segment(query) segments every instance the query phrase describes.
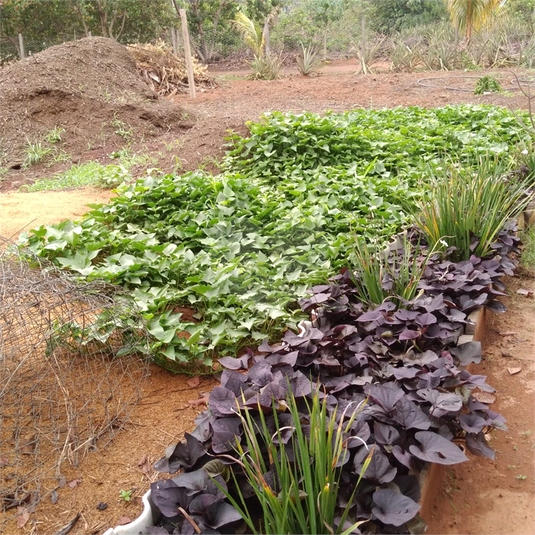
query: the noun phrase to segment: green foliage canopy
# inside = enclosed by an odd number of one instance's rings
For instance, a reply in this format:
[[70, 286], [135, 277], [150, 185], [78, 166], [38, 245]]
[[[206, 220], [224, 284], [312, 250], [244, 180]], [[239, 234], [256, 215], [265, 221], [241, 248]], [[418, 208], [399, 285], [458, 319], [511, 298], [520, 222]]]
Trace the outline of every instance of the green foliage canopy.
[[2, 13], [0, 20], [0, 29], [2, 38], [18, 49], [18, 33], [21, 33], [31, 46], [30, 50], [37, 52], [49, 46], [71, 39], [75, 36], [101, 35], [114, 38], [121, 42], [148, 41], [158, 37], [177, 18], [170, 3], [166, 0], [84, 0], [0, 0], [0, 6]]
[[380, 33], [388, 34], [405, 29], [427, 24], [448, 18], [445, 4], [440, 1], [416, 0], [380, 0], [369, 2], [369, 6], [370, 11], [368, 20], [371, 28]]

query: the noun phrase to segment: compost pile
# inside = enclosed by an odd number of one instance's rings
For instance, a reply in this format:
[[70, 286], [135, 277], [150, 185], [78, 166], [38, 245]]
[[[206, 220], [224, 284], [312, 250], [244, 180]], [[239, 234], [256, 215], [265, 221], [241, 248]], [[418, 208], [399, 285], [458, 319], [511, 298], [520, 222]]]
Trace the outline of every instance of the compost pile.
[[104, 147], [111, 152], [114, 145], [124, 145], [126, 140], [116, 135], [119, 123], [125, 129], [132, 129], [133, 138], [150, 137], [170, 131], [179, 131], [192, 126], [190, 113], [187, 120], [185, 110], [158, 95], [140, 77], [135, 62], [124, 46], [111, 39], [100, 37], [91, 37], [51, 47], [25, 59], [0, 68], [0, 96], [2, 103], [2, 117], [0, 121], [0, 134], [2, 138], [3, 166], [14, 169], [22, 165], [27, 144], [42, 141], [47, 132], [57, 127], [64, 129], [62, 150], [74, 157], [80, 156], [90, 148]]
[[[156, 92], [161, 95], [169, 95], [188, 91], [188, 80], [186, 64], [184, 59], [173, 53], [172, 48], [162, 41], [154, 43], [128, 45], [127, 49], [134, 59], [139, 72], [148, 85]], [[201, 64], [193, 57], [193, 66], [195, 85], [205, 88], [217, 87], [215, 81], [207, 73], [207, 67]]]
[[[125, 324], [120, 319], [131, 313], [130, 304], [112, 287], [101, 282], [81, 283], [27, 253], [6, 252], [0, 255], [0, 418], [0, 531], [14, 528], [9, 522], [27, 512], [47, 496], [54, 501], [54, 490], [65, 484], [62, 474], [64, 465], [76, 465], [88, 451], [101, 451], [125, 425], [134, 406], [138, 403], [148, 368], [147, 362], [138, 356], [143, 338], [143, 322]], [[113, 321], [96, 324], [95, 317], [104, 315]]]

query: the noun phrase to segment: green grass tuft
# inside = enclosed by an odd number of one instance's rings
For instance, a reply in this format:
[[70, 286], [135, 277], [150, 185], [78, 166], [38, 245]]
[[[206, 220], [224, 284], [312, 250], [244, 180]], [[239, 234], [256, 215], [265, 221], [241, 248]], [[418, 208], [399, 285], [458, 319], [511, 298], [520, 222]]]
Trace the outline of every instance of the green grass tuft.
[[521, 265], [531, 270], [535, 270], [535, 227], [531, 226], [522, 233], [521, 238], [524, 245], [521, 257]]
[[65, 172], [57, 174], [50, 178], [39, 179], [33, 184], [21, 186], [20, 190], [30, 192], [61, 190], [77, 188], [90, 185], [100, 187], [109, 188], [116, 187], [125, 180], [130, 177], [126, 168], [122, 166], [112, 165], [103, 166], [97, 162], [92, 161], [83, 164], [75, 165]]

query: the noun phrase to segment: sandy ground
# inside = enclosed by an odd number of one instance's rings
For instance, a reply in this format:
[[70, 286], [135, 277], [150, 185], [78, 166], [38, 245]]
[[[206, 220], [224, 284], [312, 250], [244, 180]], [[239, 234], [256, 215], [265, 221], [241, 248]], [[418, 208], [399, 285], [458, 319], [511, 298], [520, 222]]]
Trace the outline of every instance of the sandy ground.
[[10, 239], [15, 240], [22, 231], [27, 231], [40, 225], [55, 224], [67, 219], [80, 219], [89, 209], [86, 204], [105, 203], [115, 194], [110, 190], [91, 188], [77, 190], [50, 192], [11, 192], [0, 194], [0, 236]]

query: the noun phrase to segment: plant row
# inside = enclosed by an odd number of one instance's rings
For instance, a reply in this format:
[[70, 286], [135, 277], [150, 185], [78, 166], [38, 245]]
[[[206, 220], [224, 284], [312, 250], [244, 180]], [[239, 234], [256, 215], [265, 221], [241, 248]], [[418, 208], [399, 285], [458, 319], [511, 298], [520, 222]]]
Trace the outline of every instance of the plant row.
[[[156, 463], [157, 470], [170, 473], [182, 470], [178, 476], [151, 484], [151, 493], [161, 533], [234, 533], [244, 521], [252, 533], [423, 533], [426, 523], [418, 516], [420, 495], [419, 475], [428, 463], [451, 465], [468, 460], [460, 444], [476, 455], [495, 458], [486, 438], [494, 428], [505, 429], [504, 418], [490, 409], [485, 394], [495, 392], [482, 376], [469, 373], [465, 367], [482, 359], [479, 341], [456, 345], [470, 312], [481, 305], [503, 312], [504, 308], [495, 298], [503, 293], [500, 279], [516, 267], [507, 254], [515, 250], [518, 239], [503, 230], [490, 258], [450, 262], [433, 253], [427, 260], [420, 284], [424, 291], [414, 299], [398, 304], [387, 298], [379, 307], [361, 301], [359, 271], [346, 270], [326, 284], [314, 287], [300, 304], [304, 312], [313, 313], [314, 321], [303, 326], [300, 335], [287, 331], [279, 344], [262, 343], [256, 354], [250, 351], [237, 358], [223, 357], [221, 384], [210, 393], [207, 410], [196, 418], [197, 428]], [[404, 251], [394, 248], [382, 263], [398, 267]]]
[[[251, 125], [251, 138], [236, 139], [225, 164], [225, 171], [215, 177], [199, 171], [181, 176], [148, 176], [125, 188], [107, 205], [97, 206], [80, 222], [69, 221], [31, 231], [21, 242], [40, 255], [88, 279], [100, 278], [125, 287], [143, 314], [151, 335], [150, 352], [158, 363], [176, 371], [209, 371], [215, 355], [234, 354], [239, 347], [273, 336], [304, 318], [296, 303], [311, 286], [322, 283], [345, 266], [353, 266], [358, 259], [355, 251], [356, 237], [380, 243], [411, 223], [418, 201], [451, 173], [446, 154], [466, 154], [464, 181], [471, 182], [472, 165], [478, 155], [486, 154], [491, 165], [510, 159], [526, 135], [512, 114], [496, 107], [462, 106], [428, 110], [418, 108], [351, 112], [323, 117], [311, 114], [293, 115], [272, 114], [260, 123]], [[107, 334], [114, 330], [106, 317], [106, 324], [98, 327]], [[123, 327], [125, 318], [117, 318]]]

